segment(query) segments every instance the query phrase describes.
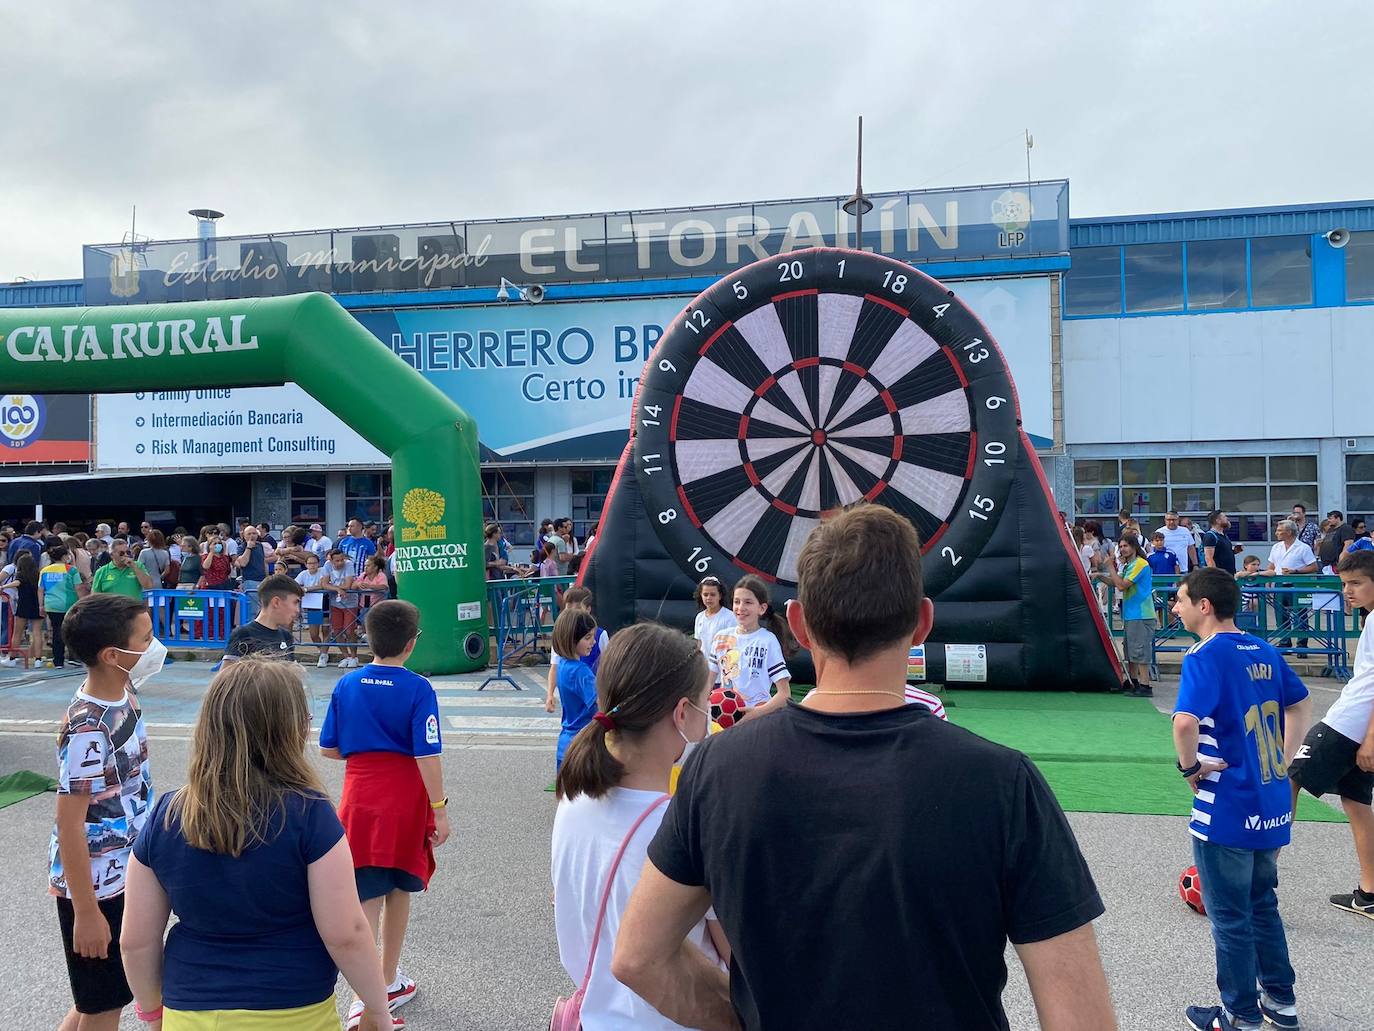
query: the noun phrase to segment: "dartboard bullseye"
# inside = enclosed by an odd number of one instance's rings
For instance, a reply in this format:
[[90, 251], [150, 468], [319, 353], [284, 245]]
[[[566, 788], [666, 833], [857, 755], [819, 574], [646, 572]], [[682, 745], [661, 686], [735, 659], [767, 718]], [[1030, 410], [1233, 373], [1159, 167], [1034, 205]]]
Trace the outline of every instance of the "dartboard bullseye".
[[728, 277], [695, 299], [662, 337], [647, 366], [635, 411], [633, 462], [646, 509], [670, 555], [685, 569], [733, 578], [754, 572], [787, 587], [795, 585], [797, 557], [808, 534], [827, 513], [864, 499], [885, 505], [909, 518], [922, 536], [927, 593], [935, 596], [966, 570], [987, 542], [1006, 504], [1020, 439], [1016, 399], [1001, 353], [982, 325], [949, 290], [903, 263], [864, 252], [819, 248], [762, 260]]

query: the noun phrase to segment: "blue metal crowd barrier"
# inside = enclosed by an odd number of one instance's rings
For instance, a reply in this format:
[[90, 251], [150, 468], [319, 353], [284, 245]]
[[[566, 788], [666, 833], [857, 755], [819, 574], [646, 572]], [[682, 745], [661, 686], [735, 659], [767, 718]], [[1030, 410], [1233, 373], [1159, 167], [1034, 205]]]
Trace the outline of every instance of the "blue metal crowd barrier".
[[[1283, 577], [1257, 577], [1240, 580], [1243, 607], [1235, 619], [1238, 628], [1263, 639], [1286, 657], [1323, 660], [1322, 675], [1346, 681], [1351, 677], [1347, 641], [1360, 635], [1359, 614], [1345, 609], [1339, 578], [1327, 576]], [[1157, 656], [1161, 653], [1183, 654], [1198, 641], [1172, 612], [1179, 577], [1155, 576], [1152, 581], [1157, 621], [1152, 640], [1151, 671], [1157, 676]], [[1115, 637], [1124, 633], [1114, 589], [1109, 589], [1106, 598], [1108, 624]]]
[[154, 636], [166, 646], [190, 649], [224, 649], [234, 628], [239, 625], [247, 608], [245, 596], [241, 592], [203, 590], [189, 591], [156, 589], [144, 592], [152, 618]]
[[551, 631], [560, 607], [562, 592], [575, 583], [575, 576], [519, 578], [487, 581], [488, 598], [496, 666], [496, 671], [484, 681], [479, 690], [494, 682], [506, 682], [519, 691], [522, 687], [505, 672], [505, 663], [530, 655], [542, 655], [542, 637]]

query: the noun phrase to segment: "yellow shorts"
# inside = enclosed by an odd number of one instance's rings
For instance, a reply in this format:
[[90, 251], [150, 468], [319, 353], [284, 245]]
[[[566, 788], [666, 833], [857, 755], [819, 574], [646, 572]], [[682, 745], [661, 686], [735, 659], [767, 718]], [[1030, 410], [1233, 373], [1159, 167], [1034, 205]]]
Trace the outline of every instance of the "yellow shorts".
[[178, 1011], [168, 1008], [164, 1010], [163, 1031], [340, 1031], [341, 1023], [333, 996], [316, 1004], [291, 1009], [261, 1010]]

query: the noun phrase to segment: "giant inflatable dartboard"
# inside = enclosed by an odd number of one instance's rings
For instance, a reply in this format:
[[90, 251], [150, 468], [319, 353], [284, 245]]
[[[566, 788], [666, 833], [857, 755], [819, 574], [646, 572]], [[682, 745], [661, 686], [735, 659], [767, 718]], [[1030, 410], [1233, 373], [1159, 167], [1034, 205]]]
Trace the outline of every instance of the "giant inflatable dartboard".
[[862, 251], [817, 248], [764, 259], [726, 277], [692, 301], [664, 334], [645, 367], [633, 413], [633, 427], [581, 579], [594, 591], [600, 621], [611, 629], [648, 617], [690, 628], [695, 612], [690, 593], [705, 574], [731, 583], [749, 572], [773, 582], [775, 605], [795, 594], [797, 558], [809, 534], [826, 515], [862, 500], [885, 505], [908, 518], [921, 535], [926, 593], [936, 601], [936, 622], [925, 652], [930, 680], [942, 681], [951, 668], [981, 670], [984, 682], [1003, 687], [1101, 689], [1120, 677], [1115, 654], [1076, 553], [1058, 520], [1037, 458], [1021, 428], [1015, 390], [1002, 353], [983, 325], [948, 288], [900, 262]]
[[1006, 500], [1019, 441], [1013, 390], [1002, 356], [961, 303], [932, 280], [896, 262], [863, 252], [815, 250], [755, 264], [694, 300], [662, 341], [643, 377], [635, 429], [635, 472], [645, 504], [671, 557], [696, 572], [734, 567], [792, 586], [801, 545], [825, 513], [865, 499], [887, 505], [912, 520], [923, 540], [927, 589], [935, 595], [967, 569], [986, 543]]

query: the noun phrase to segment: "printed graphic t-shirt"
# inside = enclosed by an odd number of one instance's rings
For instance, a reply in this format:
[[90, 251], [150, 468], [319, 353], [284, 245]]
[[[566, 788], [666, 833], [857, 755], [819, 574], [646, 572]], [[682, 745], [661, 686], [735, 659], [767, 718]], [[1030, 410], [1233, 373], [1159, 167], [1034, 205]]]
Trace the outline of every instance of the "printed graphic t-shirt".
[[[126, 691], [123, 700], [111, 704], [78, 690], [67, 710], [57, 742], [59, 794], [88, 796], [86, 830], [90, 864], [89, 873], [98, 899], [112, 898], [123, 893], [129, 852], [146, 819], [154, 798], [148, 765], [146, 733], [134, 695]], [[66, 873], [63, 869], [55, 824], [50, 839], [50, 894], [69, 898]]]
[[252, 657], [294, 661], [294, 637], [290, 630], [269, 627], [254, 620], [234, 629], [226, 646], [225, 655], [239, 658]]
[[1193, 646], [1184, 658], [1175, 713], [1189, 713], [1200, 721], [1199, 758], [1224, 761], [1228, 768], [1208, 774], [1199, 783], [1188, 829], [1194, 837], [1229, 847], [1262, 850], [1286, 846], [1290, 841], [1292, 797], [1283, 752], [1285, 709], [1307, 697], [1308, 690], [1272, 646], [1246, 633], [1218, 633]]
[[320, 747], [338, 749], [345, 758], [353, 754], [380, 751], [420, 757], [439, 755], [442, 751], [437, 698], [434, 688], [426, 678], [402, 667], [368, 664], [341, 677], [334, 688], [320, 734]]
[[766, 628], [761, 627], [749, 633], [744, 632], [737, 626], [717, 633], [707, 657], [717, 685], [732, 688], [744, 698], [748, 706], [764, 705], [771, 697], [771, 685], [777, 680], [788, 677], [789, 673], [781, 647], [776, 636]]

